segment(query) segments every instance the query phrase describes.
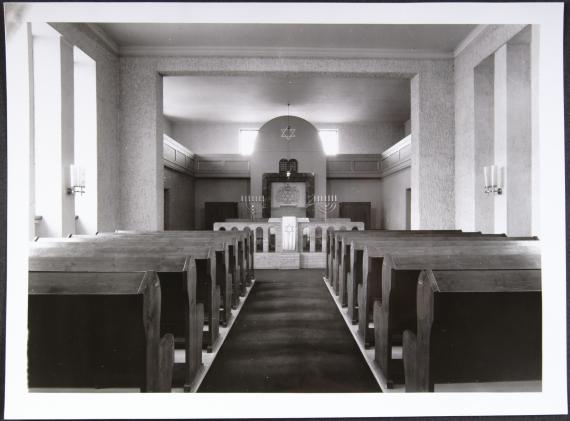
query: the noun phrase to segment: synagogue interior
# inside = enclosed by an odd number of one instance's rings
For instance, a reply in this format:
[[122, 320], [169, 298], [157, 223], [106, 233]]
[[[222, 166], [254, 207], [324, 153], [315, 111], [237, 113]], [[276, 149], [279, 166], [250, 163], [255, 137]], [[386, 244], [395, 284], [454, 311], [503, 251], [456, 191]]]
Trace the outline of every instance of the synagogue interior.
[[539, 78], [539, 25], [232, 23], [46, 22], [27, 22], [7, 33], [7, 51], [26, 51], [8, 65], [8, 80], [20, 76], [21, 141], [29, 155], [27, 223], [27, 387], [29, 392], [350, 393], [463, 392], [541, 392], [543, 375], [540, 183]]

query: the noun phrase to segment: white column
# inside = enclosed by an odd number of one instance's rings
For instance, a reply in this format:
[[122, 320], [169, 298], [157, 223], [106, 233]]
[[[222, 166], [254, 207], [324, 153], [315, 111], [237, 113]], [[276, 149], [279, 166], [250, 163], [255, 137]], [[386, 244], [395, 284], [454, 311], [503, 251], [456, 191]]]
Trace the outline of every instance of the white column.
[[[503, 45], [494, 53], [494, 115], [495, 119], [494, 140], [494, 164], [500, 168], [505, 168], [507, 161], [507, 110], [508, 106], [507, 99], [507, 46]], [[507, 210], [508, 178], [506, 172], [503, 180], [503, 184], [506, 194], [500, 195], [496, 195], [494, 201], [494, 233], [507, 233]]]
[[121, 58], [120, 67], [120, 119], [119, 123], [120, 161], [120, 228], [127, 229], [155, 230], [163, 228], [163, 172], [162, 153], [163, 131], [162, 78], [154, 67], [154, 63], [140, 58]]
[[411, 124], [412, 140], [411, 173], [412, 207], [411, 224], [413, 229], [450, 229], [455, 227], [454, 140], [454, 85], [452, 61], [441, 61], [436, 64], [439, 68], [417, 74], [411, 81]]
[[74, 51], [74, 75], [75, 95], [74, 99], [75, 113], [75, 138], [74, 151], [75, 157], [74, 161], [85, 170], [85, 194], [76, 195], [75, 199], [76, 213], [78, 217], [76, 228], [78, 234], [93, 234], [98, 231], [98, 178], [97, 157], [98, 153], [97, 142], [97, 106], [96, 83], [96, 62], [75, 46]]
[[526, 44], [508, 44], [507, 53], [507, 100], [508, 104], [507, 123], [507, 160], [506, 173], [509, 181], [507, 195], [507, 233], [511, 236], [527, 236], [531, 234], [532, 214], [531, 150], [532, 146], [531, 135], [531, 114], [530, 107], [531, 103], [530, 86], [530, 46]]
[[494, 74], [493, 57], [484, 61], [474, 69], [474, 85], [475, 89], [474, 96], [474, 163], [473, 192], [475, 214], [474, 215], [475, 224], [473, 228], [484, 233], [494, 233], [494, 196], [484, 193], [484, 178], [483, 167], [494, 164]]
[[34, 24], [32, 28], [34, 37], [33, 45], [34, 75], [34, 120], [36, 188], [36, 213], [43, 218], [38, 228], [38, 234], [42, 236], [61, 236], [74, 233], [75, 220], [74, 201], [73, 196], [67, 194], [66, 190], [69, 185], [69, 166], [73, 161], [73, 57], [71, 45], [64, 41], [58, 33], [46, 24]]
[[532, 212], [531, 151], [532, 147], [531, 132], [530, 57], [530, 45], [517, 43], [503, 45], [495, 54], [495, 163], [503, 172], [503, 195], [495, 195], [495, 233], [506, 233], [511, 236], [525, 236], [531, 234]]
[[539, 60], [540, 56], [539, 43], [540, 25], [532, 25], [531, 42], [531, 68], [530, 72], [531, 84], [531, 141], [532, 155], [531, 167], [532, 185], [531, 190], [532, 206], [531, 235], [540, 236], [540, 147], [539, 124]]

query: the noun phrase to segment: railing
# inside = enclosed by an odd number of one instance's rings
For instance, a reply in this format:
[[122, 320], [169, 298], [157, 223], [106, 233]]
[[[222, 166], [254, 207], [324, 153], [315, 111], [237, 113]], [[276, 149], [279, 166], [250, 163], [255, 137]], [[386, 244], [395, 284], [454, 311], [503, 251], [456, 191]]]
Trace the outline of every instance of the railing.
[[[342, 218], [337, 219], [315, 220], [307, 222], [298, 222], [297, 237], [297, 252], [306, 253], [325, 253], [327, 245], [327, 232], [330, 230], [364, 230], [364, 223], [360, 222], [353, 222], [348, 219]], [[283, 252], [282, 247], [282, 237], [281, 222], [238, 220], [233, 220], [231, 221], [214, 223], [214, 230], [242, 230], [246, 227], [250, 228], [254, 235], [255, 253], [264, 253]]]

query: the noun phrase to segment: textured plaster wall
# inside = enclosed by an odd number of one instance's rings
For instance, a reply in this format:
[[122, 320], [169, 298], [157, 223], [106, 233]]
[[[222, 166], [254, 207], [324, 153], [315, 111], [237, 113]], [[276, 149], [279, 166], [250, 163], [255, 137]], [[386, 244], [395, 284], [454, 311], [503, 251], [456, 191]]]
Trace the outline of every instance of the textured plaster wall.
[[203, 179], [197, 178], [195, 182], [195, 229], [201, 230], [205, 229], [205, 202], [238, 202], [238, 207], [239, 217], [245, 218], [249, 216], [243, 214], [243, 210], [239, 206], [241, 196], [250, 194], [249, 189], [249, 180], [245, 179]]
[[[507, 60], [507, 45], [505, 44], [498, 49], [494, 55], [494, 152], [494, 163], [500, 168], [505, 168], [508, 163], [508, 140], [507, 136], [508, 132], [508, 102], [507, 81], [508, 77]], [[494, 232], [499, 233], [507, 233], [507, 195], [503, 194], [502, 196], [490, 197], [494, 205]], [[509, 181], [505, 179], [504, 171], [498, 176], [503, 179], [503, 184]]]
[[194, 178], [186, 174], [164, 167], [164, 189], [169, 189], [169, 217], [168, 226], [170, 230], [189, 230], [194, 229], [195, 225], [194, 183]]
[[[378, 179], [329, 179], [327, 182], [327, 192], [337, 195], [339, 202], [371, 202], [371, 212], [370, 229], [379, 229], [383, 228], [383, 224], [382, 181]], [[338, 209], [337, 209], [331, 217], [338, 217]], [[316, 215], [316, 217], [322, 217], [322, 215]]]
[[494, 62], [492, 56], [477, 66], [474, 71], [475, 101], [474, 105], [475, 121], [475, 160], [474, 169], [480, 169], [475, 171], [474, 182], [475, 229], [484, 233], [494, 233], [494, 201], [492, 196], [485, 194], [483, 190], [484, 182], [484, 174], [481, 168], [494, 164], [494, 75]]
[[411, 80], [411, 100], [412, 170], [411, 176], [412, 200], [412, 228], [421, 229], [449, 229], [455, 227], [454, 196], [454, 155], [453, 144], [454, 132], [453, 66], [451, 62], [436, 63], [431, 72], [421, 72]]
[[527, 236], [531, 234], [531, 204], [532, 200], [531, 181], [531, 105], [530, 82], [530, 46], [526, 44], [518, 44], [512, 45], [508, 43], [507, 48], [507, 100], [508, 104], [507, 121], [507, 149], [506, 186], [505, 192], [507, 201], [507, 234], [514, 236]]
[[407, 168], [389, 175], [382, 179], [381, 198], [381, 208], [380, 213], [382, 217], [380, 228], [387, 229], [401, 230], [406, 229], [406, 189], [411, 188], [411, 169]]
[[474, 115], [475, 93], [474, 68], [491, 55], [502, 45], [524, 28], [524, 25], [488, 25], [483, 32], [456, 57], [454, 62], [455, 112], [455, 214], [456, 228], [466, 230], [475, 230], [475, 201], [476, 171], [483, 171], [475, 168], [475, 119]]
[[412, 211], [414, 226], [422, 228], [446, 228], [454, 225], [453, 143], [454, 139], [453, 98], [453, 62], [449, 60], [369, 59], [347, 60], [311, 58], [246, 58], [214, 57], [121, 57], [121, 91], [120, 127], [121, 161], [128, 160], [120, 179], [121, 191], [121, 220], [126, 227], [139, 228], [153, 228], [159, 225], [162, 212], [162, 171], [158, 169], [158, 144], [161, 140], [162, 108], [154, 96], [158, 93], [159, 75], [179, 75], [206, 72], [224, 74], [243, 72], [257, 74], [276, 72], [301, 72], [315, 74], [336, 74], [360, 76], [381, 75], [391, 77], [416, 78], [415, 101], [422, 107], [415, 110], [420, 115], [414, 119], [412, 110], [412, 135], [415, 140], [412, 155], [412, 165], [417, 169], [412, 172], [412, 188], [416, 199]]
[[[171, 121], [172, 131], [172, 137], [197, 154], [239, 153], [238, 138], [239, 129], [246, 128], [258, 129], [266, 122], [258, 123], [195, 123], [179, 121]], [[380, 153], [404, 137], [403, 125], [399, 123], [381, 123], [379, 124], [315, 124], [316, 129], [339, 129], [339, 153], [343, 154], [358, 153]]]
[[118, 224], [120, 195], [119, 186], [118, 121], [119, 62], [118, 57], [99, 41], [89, 28], [82, 24], [70, 23], [52, 23], [51, 26], [61, 33], [68, 42], [77, 46], [96, 62], [97, 134], [97, 194], [98, 198], [97, 221], [97, 230], [102, 231], [110, 231], [120, 228]]
[[121, 163], [120, 172], [120, 228], [125, 229], [136, 229], [159, 230], [163, 228], [163, 168], [162, 159], [163, 127], [162, 92], [162, 78], [153, 65], [154, 61], [143, 58], [121, 58], [120, 63], [120, 147], [119, 154]]

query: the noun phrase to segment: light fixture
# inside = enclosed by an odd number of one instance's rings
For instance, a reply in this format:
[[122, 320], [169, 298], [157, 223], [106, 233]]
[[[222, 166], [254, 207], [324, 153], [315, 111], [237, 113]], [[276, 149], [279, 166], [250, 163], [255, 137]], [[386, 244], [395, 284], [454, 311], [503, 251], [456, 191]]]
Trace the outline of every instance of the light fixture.
[[493, 165], [483, 167], [484, 175], [484, 194], [493, 194], [502, 195], [503, 177], [504, 168]]
[[290, 105], [288, 102], [287, 107], [288, 105], [287, 123], [287, 127], [283, 129], [281, 129], [281, 137], [286, 139], [288, 141], [292, 138], [296, 137], [295, 134], [295, 129], [290, 127], [290, 118], [289, 109]]
[[338, 130], [334, 129], [322, 129], [324, 130], [319, 130], [319, 134], [325, 155], [329, 156], [333, 156], [338, 154], [339, 143], [338, 140]]
[[78, 165], [71, 164], [69, 168], [70, 180], [70, 187], [67, 188], [67, 194], [74, 194], [78, 193], [81, 194], [85, 193], [85, 172], [84, 168]]
[[252, 154], [254, 150], [255, 142], [258, 134], [258, 130], [250, 129], [239, 129], [239, 149], [241, 155], [248, 156]]

